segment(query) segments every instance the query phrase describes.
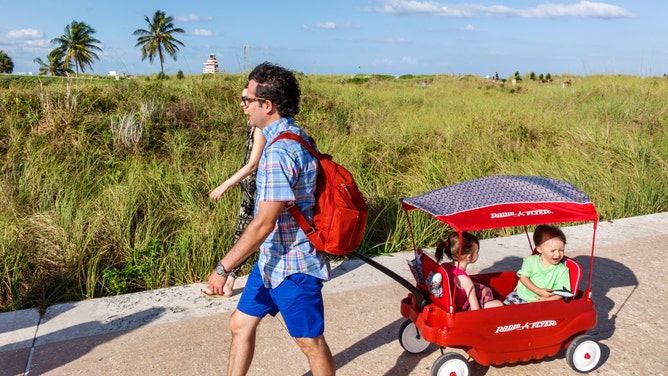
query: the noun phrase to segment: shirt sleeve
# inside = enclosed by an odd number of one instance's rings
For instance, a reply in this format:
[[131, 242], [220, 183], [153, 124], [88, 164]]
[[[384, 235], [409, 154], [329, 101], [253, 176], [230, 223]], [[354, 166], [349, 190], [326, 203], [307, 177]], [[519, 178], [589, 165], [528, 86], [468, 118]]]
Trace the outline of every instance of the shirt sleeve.
[[517, 275], [518, 277], [522, 275], [527, 275], [525, 276], [531, 277], [533, 273], [532, 272], [533, 269], [532, 264], [532, 258], [530, 255], [529, 257], [525, 257], [523, 260], [522, 266], [519, 271], [518, 269]]

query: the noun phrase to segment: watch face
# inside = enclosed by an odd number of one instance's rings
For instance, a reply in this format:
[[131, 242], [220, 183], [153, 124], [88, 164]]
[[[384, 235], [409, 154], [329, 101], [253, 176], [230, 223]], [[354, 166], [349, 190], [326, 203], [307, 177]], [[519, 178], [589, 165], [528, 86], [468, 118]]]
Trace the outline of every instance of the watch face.
[[223, 276], [225, 273], [225, 271], [222, 265], [220, 263], [216, 266], [216, 270], [217, 274]]

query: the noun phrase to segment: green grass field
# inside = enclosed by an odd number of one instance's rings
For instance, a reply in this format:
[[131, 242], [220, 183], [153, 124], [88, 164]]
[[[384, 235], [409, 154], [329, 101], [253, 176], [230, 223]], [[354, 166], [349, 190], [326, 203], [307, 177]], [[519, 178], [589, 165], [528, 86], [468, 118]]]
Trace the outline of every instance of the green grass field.
[[[207, 193], [240, 167], [246, 123], [238, 102], [245, 79], [244, 75], [209, 75], [161, 80], [143, 77], [122, 80], [0, 76], [0, 246], [0, 311], [46, 306], [55, 303], [203, 281], [216, 261], [230, 248], [240, 197], [236, 188], [216, 203], [209, 202]], [[319, 148], [350, 169], [369, 201], [370, 215], [362, 251], [370, 255], [407, 250], [412, 246], [398, 199], [473, 178], [497, 174], [542, 175], [569, 181], [589, 194], [603, 220], [668, 211], [668, 79], [625, 76], [560, 77], [547, 84], [525, 78], [515, 85], [469, 76], [384, 77], [298, 76], [302, 87], [302, 111], [297, 120], [318, 142]], [[420, 215], [413, 224], [420, 245], [431, 245], [448, 229]], [[477, 234], [483, 237], [502, 235], [504, 231]], [[570, 79], [573, 86], [562, 89], [561, 82]]]

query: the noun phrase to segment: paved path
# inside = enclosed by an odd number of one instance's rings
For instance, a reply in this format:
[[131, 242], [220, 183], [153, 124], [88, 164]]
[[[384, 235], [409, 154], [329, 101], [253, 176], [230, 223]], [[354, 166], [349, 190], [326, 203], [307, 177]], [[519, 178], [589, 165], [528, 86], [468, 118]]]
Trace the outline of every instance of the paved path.
[[[0, 314], [0, 376], [11, 375], [218, 375], [225, 373], [230, 340], [227, 321], [238, 300], [238, 294], [229, 299], [209, 300], [198, 292], [203, 283], [52, 306], [41, 317], [35, 309]], [[668, 319], [665, 311], [668, 306], [667, 279], [662, 266], [668, 252], [668, 213], [650, 215], [599, 223], [592, 286], [599, 317], [597, 326], [589, 333], [599, 340], [603, 351], [602, 365], [590, 374], [599, 375], [668, 375]], [[325, 285], [326, 321], [326, 336], [334, 355], [338, 375], [430, 375], [430, 368], [441, 352], [432, 344], [424, 353], [415, 355], [404, 352], [397, 339], [402, 319], [399, 311], [400, 301], [408, 291], [390, 278], [358, 260], [349, 260], [333, 266], [334, 278]], [[256, 351], [249, 375], [309, 375], [306, 359], [288, 335], [280, 318], [266, 318], [260, 326]], [[529, 251], [525, 234], [482, 241], [479, 261], [470, 267], [470, 272], [517, 269]], [[482, 367], [471, 362], [472, 375], [559, 375], [578, 374], [570, 369], [562, 352], [554, 358], [507, 366]], [[592, 228], [590, 224], [565, 228], [568, 239], [567, 254], [588, 266]], [[412, 281], [406, 262], [413, 254], [407, 252], [375, 258], [382, 264]], [[238, 287], [240, 293], [244, 281], [243, 277]]]

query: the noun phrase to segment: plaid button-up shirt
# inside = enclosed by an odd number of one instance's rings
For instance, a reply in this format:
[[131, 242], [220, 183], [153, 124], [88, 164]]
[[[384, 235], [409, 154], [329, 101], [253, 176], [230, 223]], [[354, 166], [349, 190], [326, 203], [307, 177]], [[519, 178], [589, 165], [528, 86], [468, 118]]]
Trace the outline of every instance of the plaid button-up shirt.
[[[257, 173], [256, 203], [262, 201], [296, 201], [296, 204], [308, 219], [312, 219], [315, 202], [315, 188], [318, 162], [316, 158], [297, 142], [290, 140], [280, 140], [273, 144], [274, 137], [283, 132], [291, 132], [307, 139], [305, 132], [295, 124], [291, 118], [284, 118], [267, 126], [263, 130], [267, 143], [261, 157]], [[330, 267], [326, 255], [315, 250], [304, 233], [288, 211], [284, 208], [277, 221], [276, 226], [260, 247], [258, 265], [266, 287], [276, 287], [289, 275], [299, 273], [307, 274], [327, 281], [330, 277]]]

